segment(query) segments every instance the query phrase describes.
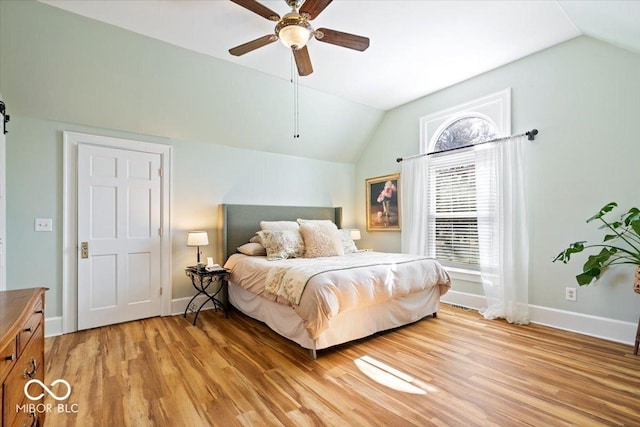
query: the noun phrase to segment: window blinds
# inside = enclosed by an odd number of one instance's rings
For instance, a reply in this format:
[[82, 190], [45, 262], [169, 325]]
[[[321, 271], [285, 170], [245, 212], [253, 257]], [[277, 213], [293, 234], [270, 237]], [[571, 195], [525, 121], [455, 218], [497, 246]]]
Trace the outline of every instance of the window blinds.
[[429, 209], [429, 241], [433, 242], [432, 255], [445, 264], [462, 264], [467, 268], [479, 265], [479, 253], [476, 190], [476, 175], [475, 156], [473, 150], [464, 150], [463, 152], [451, 153], [444, 155], [436, 155], [431, 159], [429, 171], [429, 189], [428, 193], [430, 198]]

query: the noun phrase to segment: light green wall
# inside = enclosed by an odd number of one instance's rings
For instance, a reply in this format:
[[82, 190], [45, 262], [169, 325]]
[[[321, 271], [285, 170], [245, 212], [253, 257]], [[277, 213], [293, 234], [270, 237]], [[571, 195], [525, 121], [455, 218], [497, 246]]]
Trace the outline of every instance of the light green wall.
[[[419, 153], [419, 118], [507, 88], [512, 88], [512, 133], [521, 133], [535, 127], [541, 132], [532, 144], [527, 164], [529, 188], [531, 249], [530, 262], [530, 304], [633, 322], [637, 321], [640, 304], [640, 296], [633, 293], [631, 271], [622, 266], [604, 276], [599, 285], [578, 289], [578, 302], [564, 301], [565, 286], [577, 287], [574, 276], [580, 272], [583, 258], [578, 257], [568, 265], [552, 263], [552, 258], [569, 243], [578, 240], [598, 240], [602, 235], [584, 221], [608, 202], [616, 201], [626, 209], [640, 204], [640, 135], [637, 128], [640, 115], [640, 55], [585, 37], [579, 37], [420, 99], [388, 112], [356, 167], [356, 189], [358, 212], [364, 211], [364, 196], [359, 186], [366, 178], [401, 171], [396, 158]], [[363, 236], [362, 244], [380, 250], [397, 251], [400, 247], [400, 233], [370, 233]], [[480, 286], [457, 282], [453, 290], [482, 294]], [[364, 219], [360, 218], [359, 227], [364, 230]]]
[[[186, 248], [186, 230], [203, 228], [215, 237], [219, 203], [322, 205], [343, 206], [345, 227], [354, 225], [354, 160], [362, 152], [358, 142], [369, 139], [383, 112], [301, 87], [301, 139], [295, 142], [291, 137], [290, 86], [283, 80], [179, 48], [32, 1], [1, 1], [0, 6], [0, 88], [12, 118], [7, 137], [7, 288], [47, 286], [47, 317], [62, 315], [62, 131], [67, 130], [167, 144], [173, 146], [172, 213], [173, 298], [189, 297], [194, 293], [182, 269], [195, 261], [193, 248]], [[53, 233], [37, 233], [33, 231], [35, 217], [53, 218]], [[213, 245], [203, 248], [204, 256], [219, 256]], [[264, 151], [251, 150], [252, 145], [263, 145]]]
[[[203, 229], [209, 232], [211, 245], [203, 248], [203, 256], [212, 256], [219, 261], [221, 253], [213, 243], [217, 235], [218, 205], [223, 203], [268, 204], [314, 206], [342, 206], [344, 210], [344, 226], [349, 227], [355, 224], [353, 187], [355, 168], [353, 164], [323, 161], [235, 148], [208, 143], [174, 140], [17, 116], [12, 116], [7, 137], [7, 281], [9, 289], [37, 286], [50, 287], [47, 297], [47, 317], [62, 315], [62, 181], [63, 131], [81, 132], [171, 145], [173, 149], [172, 188], [172, 271], [173, 298], [189, 297], [194, 292], [184, 273], [184, 267], [195, 262], [195, 249], [186, 247], [186, 231], [196, 229]], [[34, 218], [53, 218], [54, 232], [34, 232]]]
[[[96, 21], [32, 0], [1, 0], [0, 5], [0, 86], [13, 114], [189, 141], [199, 141], [332, 161], [355, 162], [383, 116], [382, 111], [304, 87], [304, 77], [300, 81], [300, 139], [293, 139], [293, 88], [288, 75], [278, 78], [225, 61], [184, 49], [113, 26]], [[223, 39], [210, 43], [226, 43]]]

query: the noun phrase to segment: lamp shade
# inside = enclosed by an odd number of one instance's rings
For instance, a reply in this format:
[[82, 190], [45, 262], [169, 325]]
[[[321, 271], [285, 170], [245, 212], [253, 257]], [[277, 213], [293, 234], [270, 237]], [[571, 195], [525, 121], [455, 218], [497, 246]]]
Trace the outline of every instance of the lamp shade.
[[352, 240], [360, 240], [361, 238], [361, 233], [359, 229], [352, 229], [351, 228], [350, 233]]
[[187, 241], [187, 246], [204, 246], [209, 245], [208, 236], [207, 231], [189, 231]]

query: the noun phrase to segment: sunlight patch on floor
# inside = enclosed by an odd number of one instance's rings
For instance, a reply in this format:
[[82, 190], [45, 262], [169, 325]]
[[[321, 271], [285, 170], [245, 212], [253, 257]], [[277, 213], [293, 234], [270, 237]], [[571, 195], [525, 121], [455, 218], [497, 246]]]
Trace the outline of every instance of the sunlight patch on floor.
[[407, 393], [416, 394], [425, 394], [428, 392], [436, 392], [436, 389], [421, 381], [417, 380], [412, 377], [369, 356], [364, 356], [353, 361], [360, 371], [368, 377], [380, 384], [395, 390]]

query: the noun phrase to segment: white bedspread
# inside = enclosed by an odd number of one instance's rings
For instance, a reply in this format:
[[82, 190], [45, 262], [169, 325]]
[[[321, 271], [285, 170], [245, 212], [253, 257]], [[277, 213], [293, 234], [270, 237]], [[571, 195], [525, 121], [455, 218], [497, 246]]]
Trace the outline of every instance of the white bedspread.
[[[313, 339], [326, 330], [332, 317], [340, 313], [359, 307], [371, 306], [395, 298], [400, 298], [438, 285], [440, 295], [444, 295], [450, 287], [450, 279], [447, 273], [437, 261], [411, 255], [370, 252], [360, 252], [343, 256], [307, 259], [303, 258], [267, 262], [266, 257], [252, 257], [239, 254], [232, 255], [224, 266], [231, 271], [230, 280], [251, 292], [277, 302], [290, 305], [303, 320], [307, 330]], [[288, 297], [279, 296], [265, 291], [265, 285], [270, 271], [281, 271], [283, 277], [288, 274], [298, 276], [297, 282], [306, 281], [297, 304], [290, 302]]]

